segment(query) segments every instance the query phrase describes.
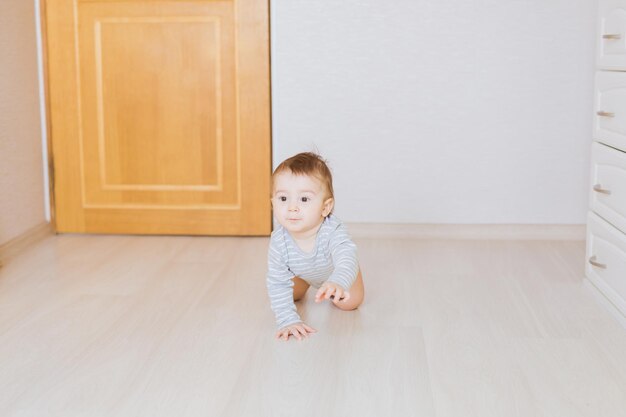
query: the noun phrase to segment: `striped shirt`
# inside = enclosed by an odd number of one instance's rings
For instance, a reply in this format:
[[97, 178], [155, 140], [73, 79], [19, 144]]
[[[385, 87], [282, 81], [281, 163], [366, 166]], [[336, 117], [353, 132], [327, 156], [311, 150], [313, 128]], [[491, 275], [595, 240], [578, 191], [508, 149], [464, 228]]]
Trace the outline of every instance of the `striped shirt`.
[[276, 317], [277, 325], [279, 329], [301, 321], [296, 309], [293, 298], [293, 279], [296, 275], [315, 288], [319, 288], [326, 281], [337, 284], [348, 291], [356, 279], [359, 269], [356, 246], [352, 241], [343, 223], [334, 214], [325, 218], [318, 231], [314, 249], [308, 253], [302, 251], [287, 231], [281, 226], [272, 232], [268, 254], [267, 286], [271, 307]]

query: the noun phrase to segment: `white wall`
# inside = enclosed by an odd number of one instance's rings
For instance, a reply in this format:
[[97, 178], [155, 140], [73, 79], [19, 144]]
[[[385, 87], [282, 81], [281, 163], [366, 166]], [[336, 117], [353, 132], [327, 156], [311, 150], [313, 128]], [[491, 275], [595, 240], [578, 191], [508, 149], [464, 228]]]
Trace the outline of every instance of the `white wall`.
[[274, 166], [292, 154], [316, 147], [329, 160], [335, 176], [338, 215], [348, 222], [485, 223], [529, 223], [580, 224], [585, 222], [591, 135], [593, 68], [596, 0], [341, 0], [275, 0], [271, 2], [272, 48], [272, 77]]
[[45, 222], [44, 205], [44, 189], [43, 182], [39, 92], [38, 84], [37, 47], [34, 2], [21, 0], [0, 0], [0, 245]]

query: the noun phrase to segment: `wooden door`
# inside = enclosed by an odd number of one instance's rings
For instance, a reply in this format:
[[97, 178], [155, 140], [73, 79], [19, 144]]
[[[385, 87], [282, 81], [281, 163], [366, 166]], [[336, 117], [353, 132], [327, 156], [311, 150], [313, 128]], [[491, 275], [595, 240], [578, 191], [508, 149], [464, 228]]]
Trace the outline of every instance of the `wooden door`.
[[52, 146], [56, 227], [59, 232], [159, 234], [265, 235], [271, 232], [270, 189], [271, 158], [270, 149], [268, 0], [168, 0], [47, 0], [45, 9], [51, 142]]

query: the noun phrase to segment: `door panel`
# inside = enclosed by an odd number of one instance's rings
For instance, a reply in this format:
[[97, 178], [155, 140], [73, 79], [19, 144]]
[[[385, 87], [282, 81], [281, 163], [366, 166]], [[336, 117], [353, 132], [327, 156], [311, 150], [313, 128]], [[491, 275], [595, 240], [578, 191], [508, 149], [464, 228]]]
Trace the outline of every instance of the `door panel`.
[[272, 229], [269, 200], [270, 154], [268, 18], [266, 1], [96, 1], [48, 0], [47, 12], [50, 109], [55, 173], [56, 221], [58, 230], [65, 232], [265, 235]]
[[626, 12], [625, 8], [626, 4], [626, 0], [602, 0], [600, 5], [598, 30], [596, 44], [596, 62], [599, 68], [610, 69], [620, 69], [626, 67]]
[[626, 114], [623, 110], [621, 103], [626, 102], [626, 73], [618, 72], [599, 71], [596, 76], [596, 86], [595, 101], [594, 105], [596, 113], [594, 120], [594, 139], [600, 142], [619, 149], [626, 149]]

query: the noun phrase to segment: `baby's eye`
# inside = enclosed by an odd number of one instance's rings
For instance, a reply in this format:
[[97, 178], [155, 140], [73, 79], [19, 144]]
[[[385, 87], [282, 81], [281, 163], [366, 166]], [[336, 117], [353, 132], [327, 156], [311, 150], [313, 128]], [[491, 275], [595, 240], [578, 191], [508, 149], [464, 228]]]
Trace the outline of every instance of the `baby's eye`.
[[307, 202], [311, 199], [308, 197], [303, 197], [302, 196], [301, 201], [306, 203]]
[[283, 202], [287, 201], [287, 200], [286, 196], [280, 196], [279, 199], [279, 201]]

